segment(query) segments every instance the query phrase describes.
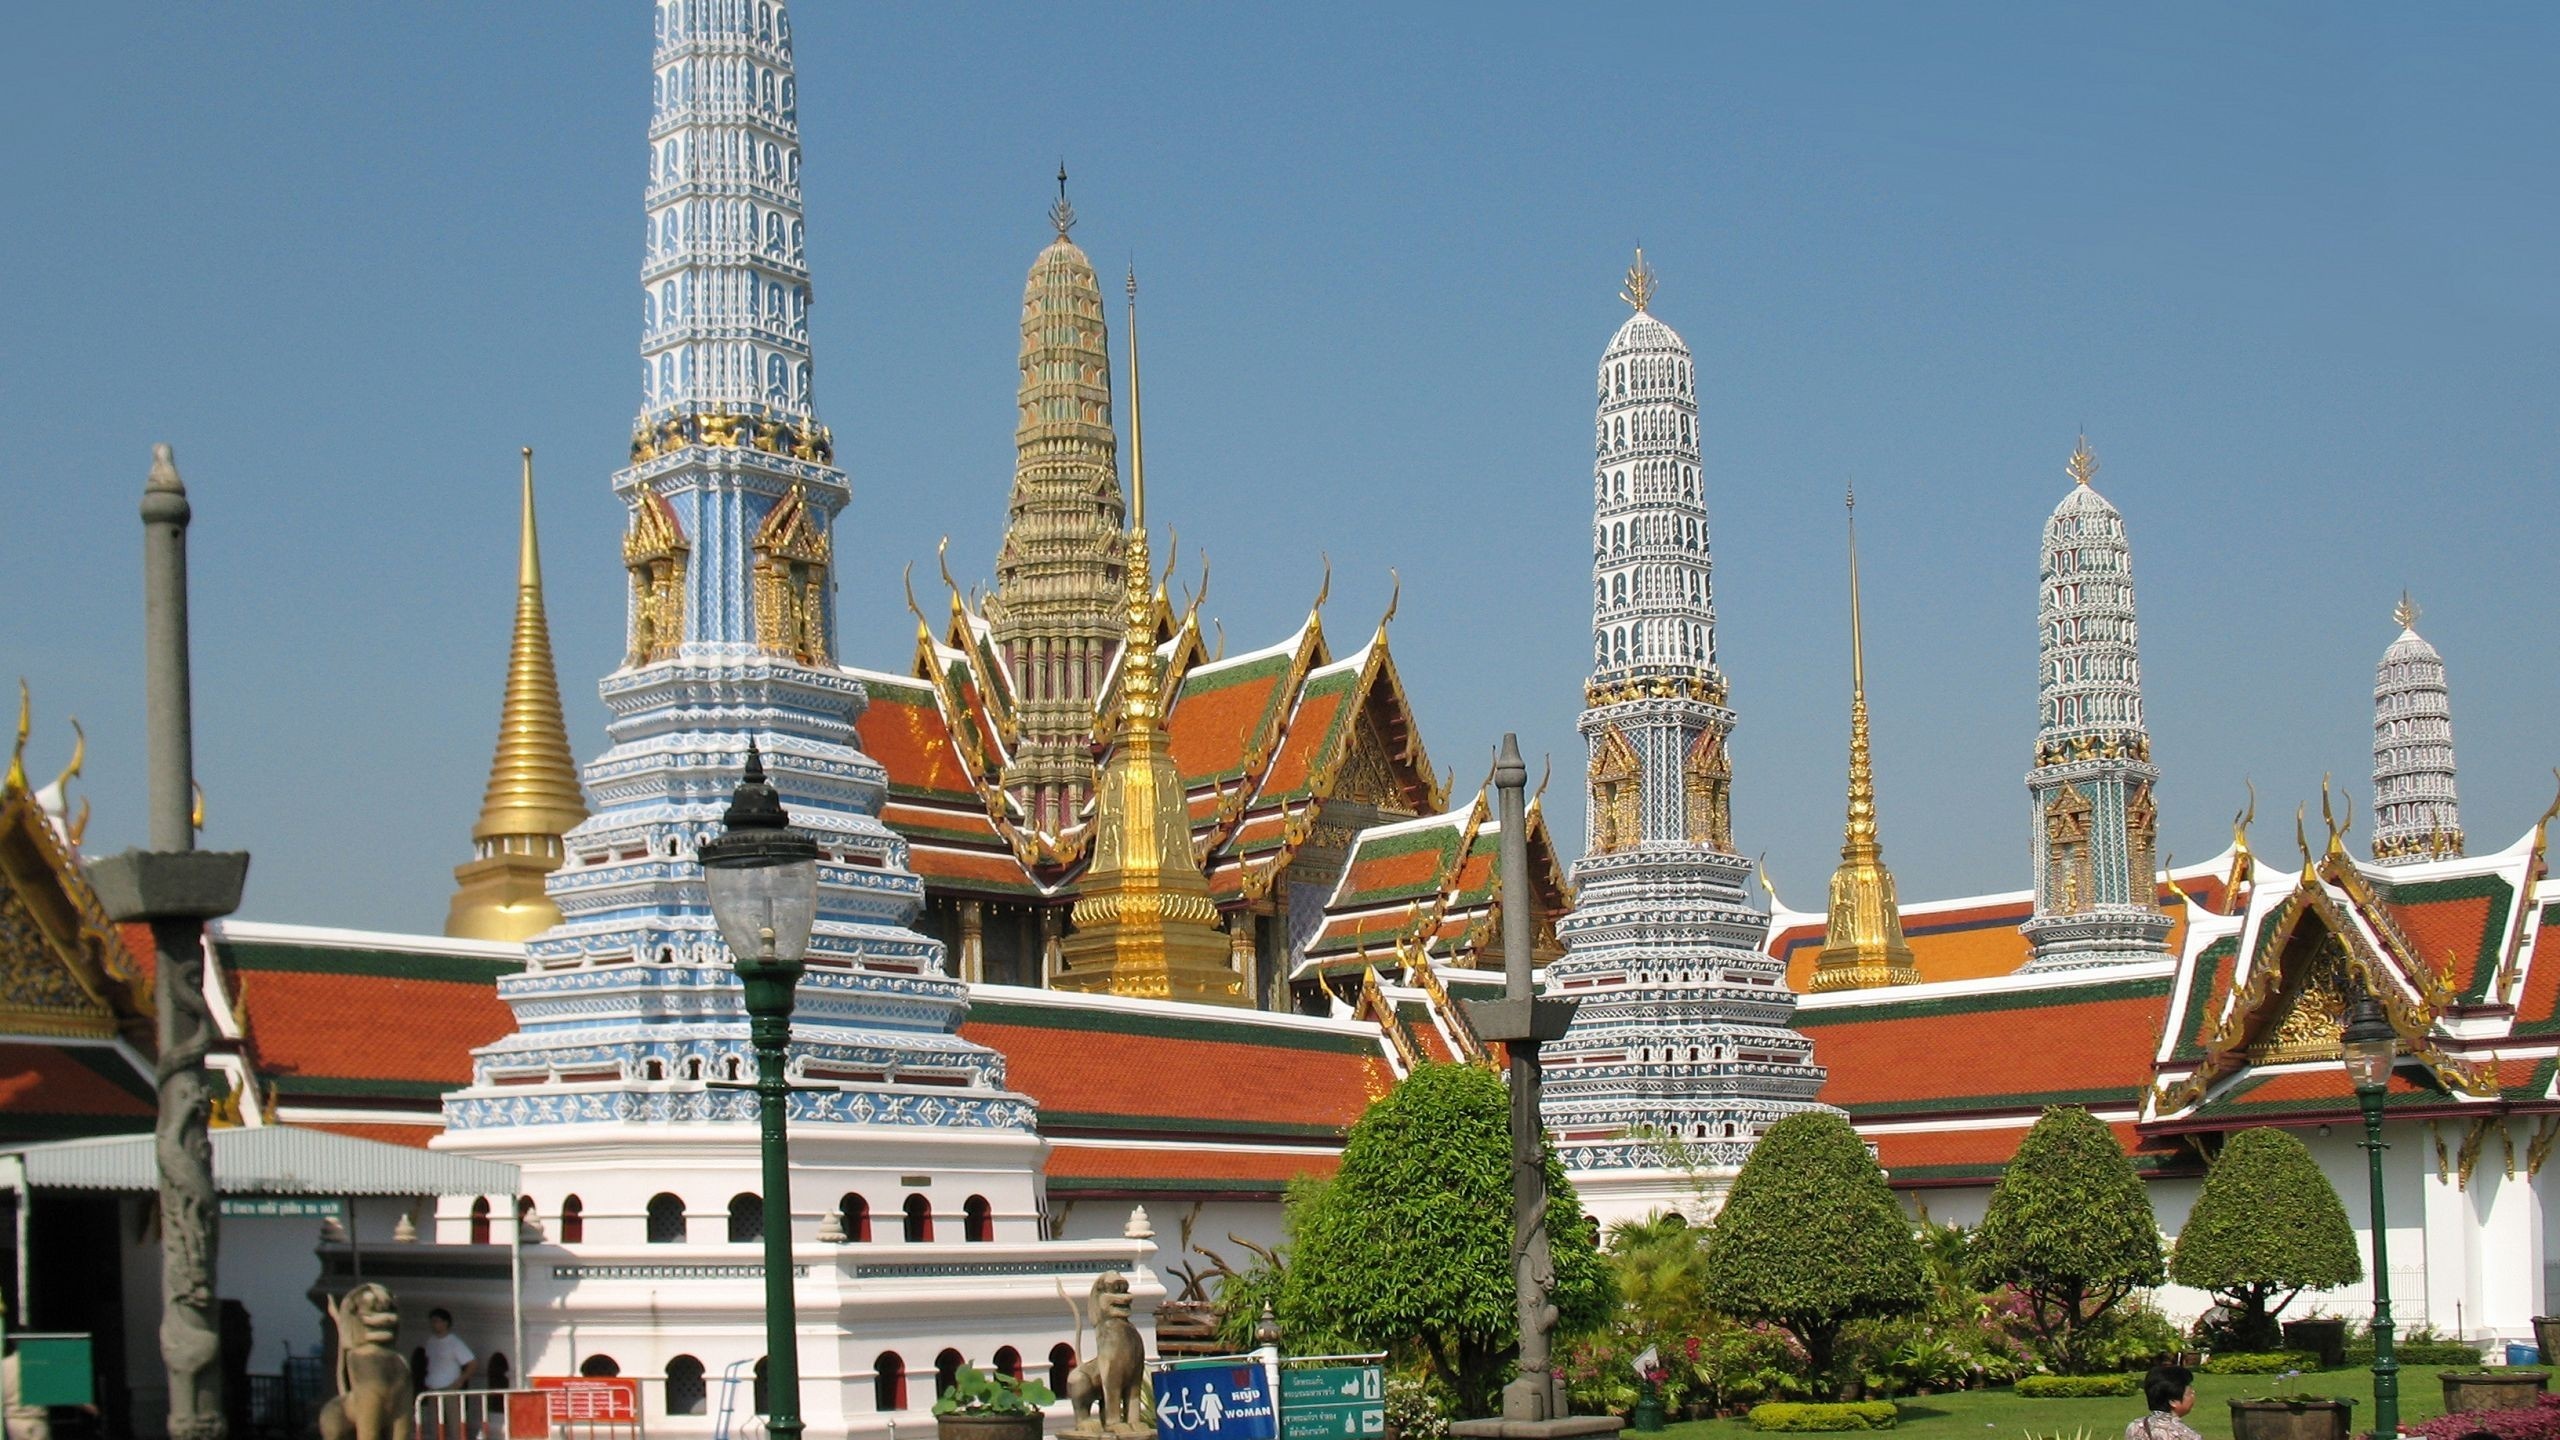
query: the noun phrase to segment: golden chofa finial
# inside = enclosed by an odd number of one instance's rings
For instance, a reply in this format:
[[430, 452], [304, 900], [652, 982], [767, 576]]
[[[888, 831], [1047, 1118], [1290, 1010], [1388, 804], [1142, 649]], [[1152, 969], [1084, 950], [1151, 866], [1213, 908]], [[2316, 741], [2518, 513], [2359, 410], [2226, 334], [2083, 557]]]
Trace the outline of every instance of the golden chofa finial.
[[1621, 298], [1639, 313], [1646, 312], [1657, 287], [1655, 274], [1645, 262], [1641, 245], [1636, 249], [1634, 262], [1626, 273]]
[[2405, 630], [2413, 630], [2416, 619], [2420, 617], [2421, 611], [2408, 591], [2404, 589], [2393, 612], [2393, 619]]
[[23, 763], [24, 752], [31, 734], [31, 691], [28, 683], [23, 676], [20, 682], [20, 703], [14, 743], [5, 778], [5, 788], [13, 791], [27, 789], [27, 778]]
[[1048, 213], [1060, 241], [1067, 239], [1076, 221], [1076, 215], [1067, 195], [1067, 170], [1062, 158], [1057, 173], [1058, 197]]
[[2086, 487], [2090, 484], [2098, 468], [2098, 463], [2084, 433], [2079, 438], [2067, 465], [2067, 472], [2076, 485]]

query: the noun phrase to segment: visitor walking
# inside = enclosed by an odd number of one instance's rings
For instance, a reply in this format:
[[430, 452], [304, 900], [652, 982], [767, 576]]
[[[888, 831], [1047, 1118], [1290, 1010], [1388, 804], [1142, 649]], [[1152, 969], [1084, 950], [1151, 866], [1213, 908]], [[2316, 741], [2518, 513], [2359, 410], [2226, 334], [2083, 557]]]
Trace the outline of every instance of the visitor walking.
[[[423, 1386], [429, 1392], [465, 1390], [477, 1371], [477, 1357], [454, 1331], [451, 1312], [439, 1307], [429, 1311], [430, 1335], [423, 1348], [425, 1359]], [[420, 1440], [470, 1440], [479, 1427], [464, 1411], [464, 1400], [430, 1402], [420, 1432]]]
[[2203, 1440], [2199, 1433], [2186, 1424], [2184, 1417], [2194, 1408], [2197, 1399], [2191, 1370], [2184, 1366], [2163, 1363], [2155, 1366], [2146, 1377], [2143, 1386], [2148, 1408], [2146, 1415], [2126, 1426], [2125, 1440]]

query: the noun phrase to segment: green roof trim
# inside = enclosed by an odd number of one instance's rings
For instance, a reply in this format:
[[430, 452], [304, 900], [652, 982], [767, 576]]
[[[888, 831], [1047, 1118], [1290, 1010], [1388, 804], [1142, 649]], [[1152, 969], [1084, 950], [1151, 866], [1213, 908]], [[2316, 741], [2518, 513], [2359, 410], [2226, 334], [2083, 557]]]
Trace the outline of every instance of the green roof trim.
[[2226, 964], [2238, 954], [2238, 939], [2234, 936], [2214, 941], [2200, 953], [2193, 983], [2187, 996], [2179, 1040], [2172, 1053], [2172, 1059], [2194, 1062], [2204, 1059], [2202, 1039], [2211, 1004], [2221, 993], [2220, 981]]
[[518, 960], [357, 947], [340, 947], [224, 938], [214, 945], [221, 962], [238, 972], [288, 972], [415, 980], [489, 986], [501, 977], [522, 972], [523, 963]]
[[[2515, 1036], [2539, 1036], [2560, 1034], [2560, 1009], [2554, 1013], [2530, 1018], [2519, 1016], [2511, 1026], [2510, 1035]], [[2545, 932], [2560, 926], [2560, 901], [2544, 905], [2539, 918], [2539, 924]], [[2560, 948], [2555, 948], [2551, 956], [2545, 963], [2560, 959]], [[2537, 934], [2534, 950], [2538, 951], [2543, 949], [2541, 935]]]
[[2386, 901], [2395, 908], [2480, 899], [2490, 901], [2481, 936], [2475, 955], [2472, 980], [2459, 997], [2464, 1004], [2482, 1004], [2494, 979], [2514, 907], [2515, 891], [2505, 878], [2495, 872], [2390, 885]]
[[1172, 1115], [1133, 1114], [1057, 1110], [1043, 1107], [1038, 1118], [1042, 1131], [1052, 1133], [1079, 1131], [1130, 1134], [1176, 1133], [1190, 1135], [1248, 1136], [1259, 1138], [1311, 1139], [1337, 1141], [1345, 1137], [1345, 1127], [1303, 1122], [1222, 1119]]
[[2090, 1004], [2166, 997], [2170, 988], [2170, 977], [2149, 977], [2019, 991], [1983, 993], [1830, 1008], [1798, 1008], [1791, 1023], [1800, 1030], [1819, 1029], [1834, 1025], [1893, 1020], [1927, 1019], [2034, 1009], [2050, 1009], [2062, 1004]]
[[1170, 1178], [1055, 1177], [1046, 1181], [1049, 1192], [1062, 1195], [1181, 1194], [1206, 1194], [1277, 1197], [1285, 1194], [1290, 1182], [1260, 1179]]
[[140, 1073], [117, 1052], [100, 1047], [66, 1046], [58, 1052], [80, 1064], [131, 1096], [156, 1110], [158, 1097], [156, 1089], [150, 1078]]
[[980, 1023], [1237, 1044], [1368, 1057], [1377, 1056], [1377, 1039], [1203, 1016], [1173, 1016], [979, 999], [972, 1002], [965, 1024]]
[[1982, 1110], [2041, 1110], [2054, 1106], [2112, 1106], [2139, 1100], [2145, 1087], [2138, 1085], [2020, 1094], [1994, 1094], [1852, 1104], [1844, 1107], [1853, 1120], [1880, 1119], [1901, 1114], [1932, 1114]]
[[1441, 816], [1445, 823], [1429, 825], [1381, 838], [1364, 838], [1354, 850], [1345, 868], [1346, 879], [1365, 864], [1388, 861], [1426, 852], [1437, 855], [1439, 863], [1427, 881], [1404, 882], [1341, 894], [1330, 904], [1340, 907], [1371, 905], [1398, 898], [1416, 898], [1437, 893], [1442, 878], [1460, 857], [1461, 820]]
[[450, 1082], [347, 1078], [308, 1074], [286, 1073], [269, 1077], [279, 1094], [439, 1100], [444, 1096], [467, 1085], [467, 1080]]

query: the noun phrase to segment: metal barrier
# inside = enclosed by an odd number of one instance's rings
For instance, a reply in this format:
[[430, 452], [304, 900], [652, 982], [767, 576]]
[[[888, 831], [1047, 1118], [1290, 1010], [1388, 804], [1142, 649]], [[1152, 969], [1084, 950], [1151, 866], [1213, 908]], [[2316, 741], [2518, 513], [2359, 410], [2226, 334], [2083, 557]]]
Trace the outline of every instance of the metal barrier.
[[495, 1390], [428, 1390], [417, 1395], [415, 1406], [415, 1440], [512, 1440], [508, 1428], [508, 1397], [533, 1393], [522, 1389]]

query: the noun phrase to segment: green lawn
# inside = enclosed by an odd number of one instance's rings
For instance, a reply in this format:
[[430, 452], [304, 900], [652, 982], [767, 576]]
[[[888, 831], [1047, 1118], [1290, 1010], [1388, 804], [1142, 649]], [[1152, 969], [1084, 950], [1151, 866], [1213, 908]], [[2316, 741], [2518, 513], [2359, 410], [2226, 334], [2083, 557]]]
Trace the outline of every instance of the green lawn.
[[[2140, 1397], [2089, 1399], [2021, 1399], [2007, 1388], [1902, 1399], [1896, 1436], [1916, 1440], [2017, 1440], [2027, 1432], [2067, 1435], [2084, 1428], [2094, 1440], [2119, 1440], [2126, 1425], [2144, 1413]], [[2187, 1421], [2208, 1440], [2230, 1440], [2228, 1399], [2266, 1394], [2280, 1387], [2273, 1376], [2221, 1376], [2201, 1373], [2195, 1376], [2199, 1402]], [[2372, 1424], [2371, 1374], [2366, 1370], [2350, 1369], [2311, 1374], [2284, 1385], [2356, 1400], [2352, 1424], [2359, 1433]], [[2400, 1372], [2400, 1423], [2405, 1427], [2441, 1414], [2440, 1367], [2408, 1367]], [[1664, 1433], [1667, 1440], [1746, 1440], [1759, 1434], [1738, 1418], [1672, 1424]]]

